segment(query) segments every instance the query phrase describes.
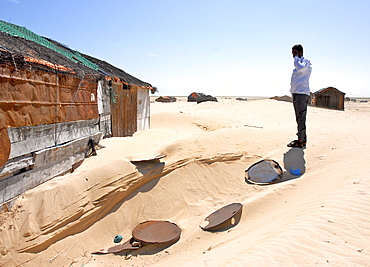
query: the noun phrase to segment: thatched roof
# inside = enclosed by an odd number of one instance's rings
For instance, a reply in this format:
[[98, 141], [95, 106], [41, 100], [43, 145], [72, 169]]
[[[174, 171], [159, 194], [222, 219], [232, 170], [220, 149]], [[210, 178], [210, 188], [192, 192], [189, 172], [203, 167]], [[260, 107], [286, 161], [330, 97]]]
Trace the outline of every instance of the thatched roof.
[[151, 88], [150, 84], [142, 81], [118, 68], [106, 62], [87, 55], [82, 54], [58, 42], [38, 35], [25, 28], [5, 22], [0, 20], [0, 64], [9, 64], [14, 65], [17, 69], [27, 67], [42, 69], [46, 71], [72, 73], [82, 77], [86, 75], [92, 75], [99, 79], [106, 76], [113, 77], [117, 77], [122, 81], [130, 85], [136, 85]]
[[17, 70], [26, 67], [32, 67], [38, 69], [42, 69], [46, 71], [59, 72], [58, 69], [44, 64], [38, 64], [28, 59], [32, 59], [43, 60], [55, 65], [63, 66], [70, 70], [69, 72], [73, 72], [82, 77], [89, 74], [100, 76], [99, 72], [84, 65], [73, 61], [55, 51], [44, 46], [23, 38], [14, 36], [3, 32], [0, 29], [0, 64], [9, 64], [14, 65]]
[[100, 67], [100, 68], [107, 76], [116, 77], [130, 85], [133, 85], [131, 84], [147, 87], [152, 87], [152, 85], [148, 83], [144, 82], [137, 78], [114, 66], [105, 61], [83, 54], [83, 56], [94, 63]]

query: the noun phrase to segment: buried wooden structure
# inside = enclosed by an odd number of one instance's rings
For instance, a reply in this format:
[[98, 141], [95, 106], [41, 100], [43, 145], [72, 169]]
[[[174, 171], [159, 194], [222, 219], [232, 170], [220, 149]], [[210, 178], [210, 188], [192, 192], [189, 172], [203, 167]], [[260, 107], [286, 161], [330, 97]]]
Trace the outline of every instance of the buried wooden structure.
[[101, 138], [115, 136], [129, 136], [140, 130], [149, 128], [149, 90], [153, 90], [152, 86], [103, 61], [82, 54], [56, 42], [40, 36], [22, 27], [0, 21], [0, 188], [0, 203], [8, 202], [29, 189], [52, 178], [74, 170], [94, 147]]
[[333, 87], [328, 87], [322, 89], [315, 92], [313, 96], [313, 105], [317, 107], [332, 109], [340, 110], [344, 110], [345, 93], [344, 93]]

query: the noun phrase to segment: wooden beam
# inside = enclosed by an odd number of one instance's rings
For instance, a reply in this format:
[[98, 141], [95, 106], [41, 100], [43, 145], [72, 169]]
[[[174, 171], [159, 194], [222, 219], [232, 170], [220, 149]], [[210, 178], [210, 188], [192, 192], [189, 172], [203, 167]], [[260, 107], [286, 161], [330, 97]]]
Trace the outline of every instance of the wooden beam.
[[33, 166], [33, 162], [34, 162], [32, 154], [28, 154], [26, 155], [8, 160], [8, 162], [1, 168], [0, 169], [0, 180], [6, 178], [15, 174], [21, 170], [24, 169], [30, 168], [30, 166]]
[[8, 129], [9, 134], [9, 138], [11, 142], [11, 148], [10, 159], [13, 158], [49, 147], [52, 147], [58, 145], [83, 137], [90, 136], [99, 132], [98, 119], [88, 120], [76, 121], [61, 123], [44, 125], [30, 126], [16, 127]]
[[33, 160], [33, 167], [32, 169], [4, 179], [0, 180], [0, 203], [7, 202], [28, 190], [36, 186], [57, 176], [59, 176], [72, 171], [73, 165], [80, 162], [85, 158], [90, 138], [92, 138], [97, 143], [101, 139], [101, 134], [100, 132], [93, 135], [81, 138], [59, 146], [41, 150], [42, 151], [35, 152]]

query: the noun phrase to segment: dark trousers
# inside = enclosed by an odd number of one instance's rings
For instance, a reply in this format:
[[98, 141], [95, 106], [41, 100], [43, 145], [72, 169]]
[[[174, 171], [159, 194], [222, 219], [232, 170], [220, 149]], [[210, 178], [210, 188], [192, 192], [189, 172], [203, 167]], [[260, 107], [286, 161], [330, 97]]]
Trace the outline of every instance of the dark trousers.
[[298, 138], [300, 141], [307, 142], [306, 127], [306, 122], [307, 106], [310, 98], [311, 97], [305, 94], [293, 94], [293, 104], [295, 112], [297, 125], [298, 132], [297, 133]]

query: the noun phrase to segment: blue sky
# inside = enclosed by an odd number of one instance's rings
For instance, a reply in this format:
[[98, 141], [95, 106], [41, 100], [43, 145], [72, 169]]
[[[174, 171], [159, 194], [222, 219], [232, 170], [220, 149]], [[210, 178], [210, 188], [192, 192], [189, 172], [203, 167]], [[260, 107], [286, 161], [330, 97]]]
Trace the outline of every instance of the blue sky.
[[31, 0], [0, 0], [0, 19], [26, 28], [38, 34], [58, 41], [67, 45], [71, 48], [106, 61], [124, 70], [132, 75], [157, 87], [160, 95], [186, 96], [195, 91], [218, 96], [264, 96], [289, 95], [289, 86], [293, 65], [290, 47], [300, 42], [304, 47], [304, 56], [311, 60], [313, 67], [310, 85], [313, 92], [325, 87], [333, 86], [346, 93], [347, 96], [370, 97], [370, 54], [367, 50], [370, 43], [370, 0], [311, 0], [307, 1], [219, 0], [111, 0], [100, 1], [66, 0], [61, 1]]

